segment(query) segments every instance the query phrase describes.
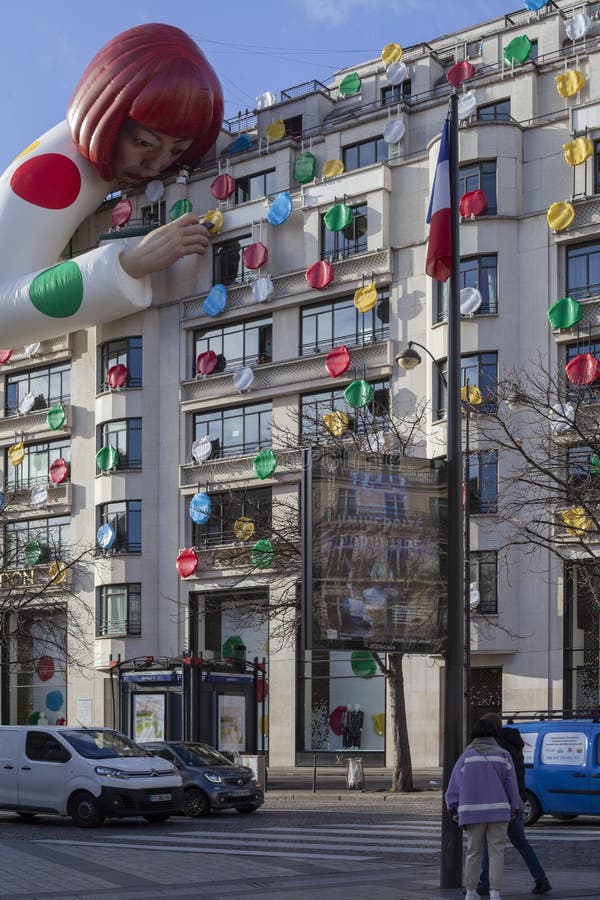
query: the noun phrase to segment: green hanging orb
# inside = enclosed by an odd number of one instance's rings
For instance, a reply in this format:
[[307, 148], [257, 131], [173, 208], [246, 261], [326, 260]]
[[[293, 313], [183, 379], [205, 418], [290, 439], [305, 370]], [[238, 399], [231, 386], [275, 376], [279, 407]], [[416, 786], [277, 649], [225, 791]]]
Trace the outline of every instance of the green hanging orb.
[[47, 424], [50, 430], [58, 430], [64, 424], [66, 417], [65, 409], [60, 401], [50, 407], [47, 414]]
[[351, 655], [351, 666], [353, 674], [363, 678], [369, 678], [374, 676], [377, 671], [377, 665], [371, 652], [360, 650], [358, 651], [353, 651]]
[[267, 539], [260, 539], [254, 544], [252, 551], [252, 564], [261, 570], [271, 566], [274, 558], [274, 549], [271, 541]]
[[504, 60], [507, 65], [521, 64], [527, 60], [530, 55], [532, 46], [529, 38], [525, 35], [521, 35], [511, 40], [505, 49], [504, 54]]
[[42, 547], [39, 541], [35, 540], [31, 540], [25, 545], [24, 552], [24, 560], [26, 565], [34, 565], [38, 563], [42, 556]]
[[361, 79], [357, 72], [348, 74], [344, 77], [339, 86], [339, 93], [344, 97], [352, 96], [361, 90]]
[[114, 469], [119, 465], [119, 452], [114, 447], [107, 445], [100, 449], [96, 455], [96, 464], [99, 469], [104, 472]]
[[192, 212], [193, 208], [191, 202], [186, 199], [181, 199], [174, 203], [169, 210], [169, 218], [172, 222], [185, 214], [185, 213]]
[[353, 218], [353, 210], [344, 203], [339, 203], [330, 208], [324, 215], [324, 222], [327, 229], [333, 232], [337, 232], [341, 231], [351, 223]]
[[277, 462], [276, 455], [269, 447], [260, 451], [253, 460], [253, 468], [256, 476], [262, 480], [272, 475], [275, 470]]
[[299, 155], [296, 160], [294, 168], [294, 179], [301, 184], [306, 184], [312, 181], [315, 177], [316, 161], [315, 157], [311, 152], [306, 152]]
[[225, 659], [230, 659], [240, 661], [245, 661], [246, 657], [246, 647], [239, 635], [232, 635], [222, 644], [222, 657]]
[[590, 460], [590, 466], [591, 474], [596, 475], [600, 475], [600, 456], [597, 454], [593, 454]]
[[344, 397], [347, 404], [353, 408], [361, 408], [367, 406], [370, 402], [373, 396], [374, 390], [373, 386], [363, 379], [352, 381], [344, 391]]
[[577, 324], [582, 319], [583, 311], [580, 303], [570, 297], [560, 298], [548, 311], [547, 316], [549, 321], [555, 329], [565, 329], [570, 328]]

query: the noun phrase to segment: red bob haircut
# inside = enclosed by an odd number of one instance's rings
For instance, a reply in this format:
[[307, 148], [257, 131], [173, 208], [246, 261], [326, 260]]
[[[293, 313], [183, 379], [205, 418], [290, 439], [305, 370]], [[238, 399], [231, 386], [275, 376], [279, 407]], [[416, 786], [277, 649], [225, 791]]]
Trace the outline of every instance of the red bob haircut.
[[190, 37], [180, 29], [164, 24], [146, 24], [126, 30], [109, 41], [93, 58], [82, 75], [68, 106], [67, 119], [72, 136], [81, 153], [99, 172], [106, 181], [114, 180], [113, 157], [116, 140], [127, 118], [180, 140], [191, 140], [192, 144], [180, 158], [181, 162], [196, 162], [214, 143], [220, 130], [223, 114], [223, 96], [220, 82], [204, 54]]

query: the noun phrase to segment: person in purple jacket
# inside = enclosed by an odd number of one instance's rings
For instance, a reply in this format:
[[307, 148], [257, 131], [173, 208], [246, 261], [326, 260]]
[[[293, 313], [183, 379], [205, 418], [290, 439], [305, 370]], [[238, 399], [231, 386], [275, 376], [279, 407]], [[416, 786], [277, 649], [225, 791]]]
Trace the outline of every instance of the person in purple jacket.
[[496, 731], [491, 723], [481, 719], [473, 726], [471, 743], [455, 763], [445, 795], [445, 802], [449, 812], [467, 833], [467, 851], [465, 865], [466, 900], [478, 900], [477, 887], [484, 841], [487, 841], [489, 860], [490, 900], [501, 900], [500, 892], [504, 865], [504, 850], [508, 823], [518, 815], [521, 803], [515, 771], [509, 753], [501, 747], [495, 739]]

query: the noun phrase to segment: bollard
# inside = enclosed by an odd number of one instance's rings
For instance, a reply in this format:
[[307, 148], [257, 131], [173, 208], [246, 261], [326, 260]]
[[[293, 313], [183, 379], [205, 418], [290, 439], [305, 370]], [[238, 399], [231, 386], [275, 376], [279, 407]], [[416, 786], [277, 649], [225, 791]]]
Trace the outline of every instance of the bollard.
[[359, 790], [364, 790], [364, 777], [363, 762], [362, 758], [352, 757], [347, 759], [347, 766], [346, 785], [348, 789]]

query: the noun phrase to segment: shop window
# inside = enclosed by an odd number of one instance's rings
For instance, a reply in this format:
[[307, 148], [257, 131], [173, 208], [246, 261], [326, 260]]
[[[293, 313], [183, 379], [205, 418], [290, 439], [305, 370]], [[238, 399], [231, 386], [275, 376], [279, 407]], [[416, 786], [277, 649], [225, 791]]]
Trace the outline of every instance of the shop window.
[[325, 226], [324, 215], [321, 219], [321, 259], [332, 261], [368, 251], [368, 227], [367, 204], [363, 204], [353, 207], [353, 219], [342, 231], [332, 232]]
[[245, 176], [236, 176], [235, 203], [239, 204], [252, 201], [260, 198], [267, 197], [275, 193], [276, 189], [276, 169], [270, 169], [263, 172]]
[[250, 518], [255, 528], [253, 539], [268, 535], [271, 529], [272, 497], [271, 487], [241, 491], [211, 493], [211, 514], [208, 523], [202, 525], [192, 524], [192, 546], [197, 547], [217, 546], [234, 543], [238, 540], [234, 532], [234, 524], [240, 517]]
[[193, 424], [194, 441], [207, 436], [213, 444], [213, 458], [254, 453], [264, 447], [270, 447], [271, 441], [272, 403], [268, 402], [230, 408], [195, 414]]
[[568, 246], [566, 251], [567, 273], [567, 296], [578, 299], [600, 296], [600, 242], [595, 241], [588, 243]]
[[487, 207], [482, 216], [493, 216], [497, 214], [497, 199], [496, 160], [489, 160], [468, 165], [460, 166], [458, 192], [459, 197], [468, 192], [475, 190], [483, 190], [487, 199]]
[[[48, 563], [55, 560], [67, 561], [70, 548], [70, 516], [35, 519], [8, 522], [4, 527], [4, 569], [20, 569], [39, 563]], [[35, 550], [35, 544], [39, 549], [39, 556], [32, 562], [32, 554]]]
[[242, 255], [244, 248], [253, 242], [253, 235], [246, 235], [239, 238], [222, 242], [213, 246], [213, 283], [228, 286], [234, 284], [240, 284], [245, 282], [251, 273], [244, 265]]
[[300, 347], [300, 356], [327, 351], [336, 345], [359, 346], [373, 342], [387, 339], [389, 335], [389, 289], [381, 289], [378, 293], [378, 299], [375, 307], [367, 313], [361, 313], [354, 304], [354, 295], [318, 304], [302, 307], [300, 311], [301, 342]]
[[[497, 382], [497, 369], [498, 365], [496, 352], [485, 352], [485, 353], [465, 355], [461, 357], [461, 386], [478, 387], [482, 394], [483, 402], [479, 408], [490, 412], [495, 409], [496, 401], [495, 389]], [[438, 419], [445, 418], [447, 414], [447, 360], [442, 360], [437, 370], [438, 380], [437, 392], [438, 400]]]
[[510, 98], [495, 101], [478, 107], [477, 112], [477, 119], [480, 121], [511, 121], [511, 102]]
[[119, 451], [119, 469], [140, 469], [142, 465], [142, 418], [127, 418], [127, 419], [107, 421], [98, 427], [98, 436], [97, 449], [110, 445]]
[[71, 456], [71, 441], [69, 437], [58, 441], [46, 442], [25, 445], [25, 455], [22, 463], [16, 467], [9, 463], [7, 450], [5, 453], [5, 460], [6, 486], [9, 491], [18, 491], [29, 490], [37, 486], [47, 485], [49, 481], [49, 472], [51, 464], [56, 460], [62, 458], [69, 463]]
[[219, 371], [226, 371], [242, 365], [257, 365], [272, 361], [272, 324], [271, 315], [259, 319], [241, 320], [231, 324], [206, 328], [194, 332], [194, 355], [191, 375], [196, 375], [196, 359], [199, 354], [210, 350], [225, 357], [226, 367]]
[[[494, 315], [498, 313], [497, 279], [497, 255], [486, 255], [460, 260], [459, 289], [470, 287], [478, 289], [482, 296], [482, 304], [474, 315]], [[447, 321], [450, 291], [450, 278], [444, 283], [437, 281], [434, 290], [434, 295], [436, 302], [436, 309], [435, 322]]]
[[33, 394], [35, 399], [32, 410], [46, 409], [55, 403], [60, 402], [66, 404], [70, 403], [71, 395], [71, 363], [67, 362], [51, 366], [47, 366], [9, 374], [6, 378], [5, 405], [5, 416], [16, 416], [19, 411], [19, 404], [27, 394]]
[[96, 609], [96, 637], [141, 635], [141, 584], [137, 583], [126, 584], [106, 585], [97, 588]]
[[497, 551], [471, 551], [469, 556], [470, 576], [470, 581], [477, 583], [480, 597], [480, 603], [472, 613], [484, 615], [496, 615], [498, 611], [498, 556]]
[[564, 590], [565, 606], [564, 655], [564, 708], [571, 710], [593, 710], [597, 708], [600, 698], [600, 670], [598, 662], [600, 657], [600, 611], [598, 607], [597, 599], [600, 595], [600, 580], [597, 573], [597, 567], [581, 564], [567, 563], [565, 567]]
[[118, 364], [126, 365], [128, 373], [126, 388], [136, 388], [142, 386], [142, 337], [127, 337], [121, 339], [108, 341], [101, 346], [99, 357], [98, 388], [99, 392], [108, 390], [107, 378], [109, 369]]
[[128, 553], [140, 553], [142, 548], [142, 500], [128, 500], [107, 503], [98, 506], [98, 515], [97, 526], [108, 524], [112, 525], [116, 534], [116, 539], [112, 549]]
[[388, 159], [388, 145], [382, 137], [378, 137], [354, 144], [343, 147], [342, 151], [345, 170], [349, 171], [377, 163], [386, 162]]

